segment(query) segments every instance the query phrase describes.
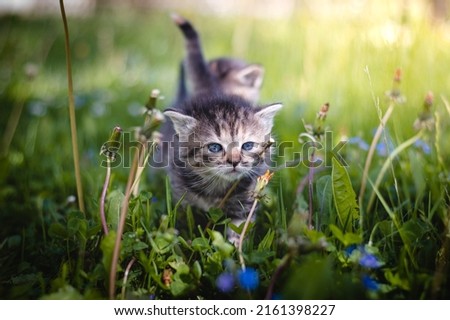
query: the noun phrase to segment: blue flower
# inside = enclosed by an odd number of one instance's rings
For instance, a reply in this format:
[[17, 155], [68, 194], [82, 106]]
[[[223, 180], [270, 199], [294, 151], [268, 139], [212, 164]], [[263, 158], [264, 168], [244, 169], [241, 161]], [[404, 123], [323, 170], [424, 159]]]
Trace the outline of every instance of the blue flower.
[[344, 249], [344, 253], [346, 257], [350, 257], [353, 252], [353, 251], [357, 249], [357, 245], [355, 244], [353, 244], [349, 246]]
[[361, 150], [367, 151], [369, 148], [369, 144], [360, 137], [356, 136], [354, 137], [349, 138], [348, 143], [350, 144], [354, 144], [358, 146]]
[[394, 148], [392, 141], [388, 140], [387, 144], [385, 141], [383, 141], [379, 142], [376, 147], [376, 150], [379, 156], [387, 156], [391, 153]]
[[[377, 143], [376, 147], [376, 151], [379, 156], [384, 157], [389, 155], [395, 148], [395, 146], [390, 134], [386, 127], [385, 129], [384, 127], [383, 133], [380, 138], [381, 138], [379, 142]], [[374, 135], [378, 129], [374, 129], [373, 131]]]
[[424, 140], [420, 139], [418, 139], [414, 144], [415, 147], [420, 149], [426, 154], [430, 154], [431, 152], [431, 148]]
[[382, 262], [377, 259], [373, 254], [365, 253], [363, 253], [363, 254], [359, 260], [359, 264], [364, 267], [369, 268], [379, 268], [382, 264]]
[[239, 284], [242, 289], [248, 290], [252, 290], [256, 289], [259, 285], [259, 277], [258, 273], [255, 269], [251, 268], [248, 268], [244, 271], [240, 271], [238, 274], [238, 278]]
[[233, 290], [235, 281], [234, 278], [233, 274], [226, 272], [224, 272], [218, 276], [216, 280], [216, 285], [219, 290], [225, 293], [231, 292]]
[[375, 291], [379, 290], [380, 286], [380, 285], [376, 280], [371, 277], [367, 275], [363, 275], [362, 280], [363, 285], [369, 290], [371, 291]]

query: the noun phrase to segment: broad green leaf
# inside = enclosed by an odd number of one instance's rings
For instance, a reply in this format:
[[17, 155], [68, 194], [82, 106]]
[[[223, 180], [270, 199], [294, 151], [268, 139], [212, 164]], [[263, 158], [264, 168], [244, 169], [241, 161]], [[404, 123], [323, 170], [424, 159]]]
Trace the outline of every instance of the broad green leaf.
[[315, 230], [306, 228], [304, 232], [306, 237], [310, 240], [312, 244], [320, 243], [321, 242], [326, 238], [324, 234], [320, 231]]
[[345, 245], [345, 240], [343, 232], [336, 226], [331, 224], [330, 226], [329, 224], [329, 228], [335, 238]]
[[221, 209], [217, 208], [212, 208], [208, 211], [208, 215], [214, 224], [218, 224], [218, 223], [222, 218], [224, 215], [223, 211]]
[[102, 258], [102, 263], [104, 267], [108, 274], [111, 267], [112, 259], [113, 252], [116, 238], [116, 232], [114, 231], [110, 231], [102, 240], [100, 246], [103, 255]]
[[49, 236], [53, 238], [57, 238], [66, 239], [68, 236], [68, 232], [66, 228], [63, 224], [59, 223], [52, 223], [49, 228], [48, 232]]
[[214, 231], [208, 230], [212, 239], [213, 239], [213, 246], [219, 251], [223, 258], [227, 258], [232, 254], [235, 249], [235, 247], [224, 239], [221, 233]]
[[192, 272], [194, 276], [197, 280], [201, 280], [200, 279], [202, 275], [202, 268], [199, 262], [200, 261], [195, 261], [193, 264], [192, 268]]
[[356, 200], [356, 195], [354, 191], [347, 171], [334, 157], [332, 160], [332, 188], [334, 201], [340, 225], [344, 231], [352, 231], [354, 220], [358, 218], [359, 214], [358, 207]]
[[428, 224], [421, 220], [416, 218], [412, 218], [404, 223], [401, 227], [400, 232], [402, 232], [403, 237], [402, 238], [406, 245], [413, 247], [416, 244], [423, 238], [426, 233], [430, 232], [430, 228]]
[[399, 274], [400, 273], [395, 273], [395, 274], [389, 269], [387, 269], [384, 274], [385, 277], [388, 282], [392, 285], [396, 287], [398, 287], [404, 290], [410, 290], [410, 284], [408, 280], [406, 279], [402, 279]]
[[212, 254], [208, 255], [205, 263], [204, 264], [204, 273], [214, 274], [218, 274], [223, 271], [223, 262], [224, 260], [220, 252], [213, 252]]
[[109, 204], [107, 207], [106, 218], [109, 225], [111, 225], [111, 229], [113, 230], [117, 230], [118, 222], [120, 218], [120, 216], [121, 206], [124, 199], [124, 195], [121, 191], [117, 190], [115, 190], [109, 193], [108, 198]]
[[153, 196], [153, 194], [152, 193], [148, 191], [143, 190], [139, 192], [138, 199], [141, 201], [151, 201]]
[[87, 222], [85, 219], [81, 219], [77, 217], [73, 217], [68, 219], [67, 226], [68, 235], [71, 236], [77, 235], [77, 234], [83, 238], [85, 238], [85, 237], [87, 230]]
[[192, 275], [190, 273], [190, 269], [188, 265], [184, 263], [178, 263], [175, 265], [171, 265], [176, 271], [173, 277], [173, 281], [170, 285], [170, 291], [175, 297], [183, 294], [189, 290], [194, 288]]
[[249, 252], [246, 256], [248, 260], [249, 264], [263, 264], [263, 263], [268, 261], [268, 259], [274, 256], [276, 252], [268, 250], [264, 250], [260, 251], [259, 250], [257, 251], [253, 251]]
[[348, 232], [344, 234], [341, 229], [334, 225], [329, 225], [330, 230], [335, 238], [339, 240], [344, 246], [348, 246], [354, 244], [360, 244], [362, 241], [361, 235], [350, 232]]
[[164, 233], [156, 232], [154, 238], [149, 238], [150, 243], [152, 247], [157, 253], [162, 254], [169, 252], [173, 247], [173, 246], [176, 242], [177, 238], [173, 235], [168, 233]]
[[202, 252], [210, 248], [209, 241], [205, 238], [199, 237], [194, 239], [193, 239], [191, 244], [192, 248], [196, 251]]
[[137, 242], [133, 244], [133, 250], [136, 251], [142, 250], [148, 248], [148, 245], [145, 243], [141, 241], [137, 241]]
[[[239, 225], [238, 226], [232, 223], [228, 223], [228, 228], [229, 228], [236, 233], [240, 235], [241, 234], [245, 224], [245, 222], [243, 222]], [[250, 222], [247, 229], [246, 234], [249, 234], [255, 225], [255, 222]]]

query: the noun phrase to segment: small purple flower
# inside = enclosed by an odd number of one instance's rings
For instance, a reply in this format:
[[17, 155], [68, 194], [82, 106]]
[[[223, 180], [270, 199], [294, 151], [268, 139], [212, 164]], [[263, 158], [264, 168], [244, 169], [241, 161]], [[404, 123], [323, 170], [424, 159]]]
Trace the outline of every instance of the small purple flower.
[[363, 275], [362, 280], [363, 285], [369, 290], [372, 291], [377, 291], [380, 289], [380, 285], [376, 280], [371, 277], [367, 275]]
[[234, 282], [235, 282], [233, 274], [232, 274], [228, 272], [224, 272], [218, 276], [216, 280], [216, 285], [219, 290], [225, 293], [231, 292], [233, 290], [234, 286]]
[[382, 264], [382, 262], [377, 259], [374, 255], [367, 253], [363, 253], [363, 254], [360, 259], [359, 262], [360, 265], [367, 268], [379, 268]]
[[248, 290], [252, 290], [256, 289], [259, 285], [259, 277], [258, 273], [255, 269], [251, 268], [248, 268], [244, 271], [240, 271], [238, 274], [238, 278], [239, 284], [242, 289]]

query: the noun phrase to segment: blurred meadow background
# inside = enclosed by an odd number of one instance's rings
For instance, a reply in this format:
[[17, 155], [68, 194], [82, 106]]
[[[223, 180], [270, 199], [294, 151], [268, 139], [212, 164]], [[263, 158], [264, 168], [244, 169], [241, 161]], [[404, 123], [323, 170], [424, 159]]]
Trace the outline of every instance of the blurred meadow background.
[[[296, 299], [431, 298], [450, 298], [449, 284], [450, 246], [449, 171], [450, 159], [450, 29], [448, 1], [291, 0], [199, 1], [133, 1], [101, 0], [65, 1], [69, 27], [79, 151], [86, 210], [78, 212], [69, 121], [64, 33], [58, 1], [0, 0], [0, 130], [1, 134], [0, 175], [0, 297], [10, 299], [63, 298], [106, 298], [112, 239], [103, 240], [98, 212], [105, 175], [100, 149], [116, 125], [128, 133], [143, 123], [142, 110], [152, 89], [159, 89], [163, 98], [156, 103], [161, 111], [174, 101], [179, 63], [185, 54], [182, 36], [169, 17], [173, 11], [189, 19], [200, 33], [206, 57], [233, 56], [264, 65], [266, 71], [260, 99], [262, 104], [282, 102], [285, 106], [277, 117], [274, 131], [278, 141], [293, 141], [293, 147], [285, 151], [287, 160], [302, 147], [297, 136], [305, 130], [304, 123], [313, 123], [322, 104], [331, 104], [325, 124], [333, 133], [335, 142], [348, 141], [341, 151], [347, 163], [346, 174], [357, 199], [371, 143], [385, 111], [394, 106], [374, 150], [366, 191], [352, 217], [352, 228], [347, 228], [341, 219], [334, 175], [326, 168], [316, 174], [312, 191], [301, 187], [310, 171], [304, 166], [279, 170], [270, 183], [266, 203], [245, 247], [245, 259], [257, 274], [257, 282], [248, 284], [237, 275], [237, 254], [231, 246], [211, 230], [203, 233], [196, 226], [185, 233], [176, 223], [163, 227], [165, 216], [174, 217], [176, 210], [168, 204], [165, 176], [148, 168], [141, 179], [141, 192], [131, 204], [121, 252], [116, 298], [292, 298]], [[117, 226], [117, 207], [123, 197], [131, 160], [126, 149], [122, 155], [125, 165], [113, 169], [108, 199], [108, 223]], [[305, 227], [305, 212], [313, 211], [314, 228]], [[412, 144], [403, 144], [416, 135], [421, 124], [427, 128]], [[386, 162], [388, 166], [374, 192], [372, 187]], [[219, 226], [224, 217], [216, 212], [209, 218]], [[136, 262], [125, 278], [124, 269], [133, 258]], [[376, 197], [371, 208], [367, 208], [372, 194]], [[349, 187], [342, 192], [352, 195]]]

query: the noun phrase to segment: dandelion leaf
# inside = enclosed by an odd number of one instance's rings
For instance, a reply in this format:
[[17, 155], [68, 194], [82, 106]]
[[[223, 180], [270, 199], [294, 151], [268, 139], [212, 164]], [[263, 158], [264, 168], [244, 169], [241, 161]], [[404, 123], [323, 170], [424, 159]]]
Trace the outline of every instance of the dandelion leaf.
[[356, 195], [354, 191], [347, 171], [337, 160], [333, 158], [332, 167], [332, 189], [334, 202], [337, 213], [339, 223], [342, 228], [342, 230], [351, 232], [355, 221], [359, 216], [358, 206], [356, 200]]

